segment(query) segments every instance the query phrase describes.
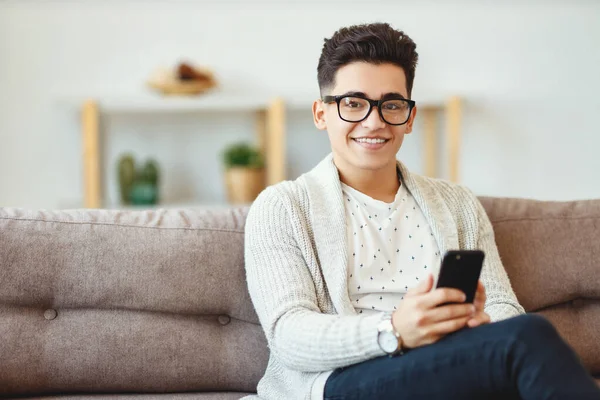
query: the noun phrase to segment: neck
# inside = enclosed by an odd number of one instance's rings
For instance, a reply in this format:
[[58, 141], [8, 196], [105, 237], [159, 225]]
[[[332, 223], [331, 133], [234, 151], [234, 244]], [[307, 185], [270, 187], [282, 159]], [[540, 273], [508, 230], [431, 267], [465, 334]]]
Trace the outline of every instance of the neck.
[[334, 162], [339, 172], [340, 180], [347, 185], [374, 199], [389, 203], [393, 202], [399, 188], [400, 184], [397, 173], [397, 166], [395, 161], [387, 165], [380, 169], [370, 170], [357, 168], [343, 163], [338, 163], [334, 158]]

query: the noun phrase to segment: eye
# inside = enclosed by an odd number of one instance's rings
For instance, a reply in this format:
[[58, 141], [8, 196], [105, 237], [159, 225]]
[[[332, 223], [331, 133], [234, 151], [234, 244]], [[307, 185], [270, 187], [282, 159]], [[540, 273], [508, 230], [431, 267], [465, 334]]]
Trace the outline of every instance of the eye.
[[368, 107], [368, 103], [363, 99], [356, 97], [346, 97], [342, 99], [341, 106], [342, 106], [347, 109], [358, 110], [363, 109], [366, 107]]
[[405, 111], [408, 107], [408, 103], [405, 102], [400, 100], [390, 100], [392, 101], [387, 101], [383, 103], [382, 107], [383, 111], [397, 112], [398, 111]]
[[386, 110], [394, 111], [399, 109], [399, 106], [397, 104], [391, 103], [384, 103], [383, 108]]

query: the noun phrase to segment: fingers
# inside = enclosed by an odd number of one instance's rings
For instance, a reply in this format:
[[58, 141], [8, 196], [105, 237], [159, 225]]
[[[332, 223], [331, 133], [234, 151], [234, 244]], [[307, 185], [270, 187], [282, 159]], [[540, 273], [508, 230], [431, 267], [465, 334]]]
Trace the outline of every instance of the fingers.
[[427, 336], [430, 337], [439, 338], [440, 336], [444, 336], [454, 332], [467, 326], [467, 322], [469, 321], [471, 317], [462, 317], [437, 323], [430, 326]]
[[438, 288], [432, 292], [422, 297], [421, 302], [421, 306], [428, 309], [433, 308], [445, 303], [464, 303], [466, 299], [466, 295], [461, 291], [457, 289], [449, 288]]
[[484, 310], [486, 300], [485, 297], [483, 298], [476, 298], [473, 303], [477, 309], [477, 310], [482, 311]]
[[482, 281], [480, 279], [478, 282], [477, 288], [477, 292], [481, 292], [485, 293], [485, 288]]
[[486, 293], [485, 288], [481, 280], [478, 283], [475, 297], [486, 297]]
[[474, 303], [477, 308], [479, 311], [483, 311], [487, 297], [486, 294], [485, 289], [481, 281], [479, 281], [476, 294], [475, 296]]
[[481, 325], [488, 324], [492, 321], [490, 317], [487, 313], [480, 311], [475, 314], [472, 318], [468, 320], [467, 325], [471, 328], [473, 328]]
[[476, 307], [472, 304], [468, 303], [469, 304], [452, 304], [434, 308], [424, 313], [422, 319], [427, 323], [436, 323], [449, 320], [460, 318], [473, 318], [477, 311]]
[[416, 295], [423, 294], [428, 292], [432, 289], [433, 283], [433, 276], [432, 274], [428, 274], [425, 278], [420, 284], [413, 288], [408, 291], [405, 297], [412, 297]]

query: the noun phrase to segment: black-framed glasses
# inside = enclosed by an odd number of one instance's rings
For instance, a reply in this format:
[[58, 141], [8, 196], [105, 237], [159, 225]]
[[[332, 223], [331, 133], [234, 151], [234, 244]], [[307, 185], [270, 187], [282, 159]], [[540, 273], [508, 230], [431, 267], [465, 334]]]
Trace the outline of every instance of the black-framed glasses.
[[326, 103], [337, 103], [338, 113], [339, 117], [344, 121], [354, 123], [364, 121], [369, 115], [375, 106], [382, 120], [388, 124], [396, 126], [405, 124], [408, 120], [412, 110], [416, 106], [416, 101], [400, 98], [391, 98], [379, 100], [373, 100], [365, 97], [354, 95], [345, 95], [331, 96], [322, 96], [322, 101]]

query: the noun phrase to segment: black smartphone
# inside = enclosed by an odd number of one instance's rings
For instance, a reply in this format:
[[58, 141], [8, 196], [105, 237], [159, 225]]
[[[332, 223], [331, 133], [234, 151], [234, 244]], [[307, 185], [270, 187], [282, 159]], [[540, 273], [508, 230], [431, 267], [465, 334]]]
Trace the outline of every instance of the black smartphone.
[[479, 250], [452, 250], [447, 252], [443, 258], [436, 287], [437, 288], [445, 287], [458, 289], [462, 291], [466, 294], [466, 303], [473, 303], [485, 255], [483, 251]]

